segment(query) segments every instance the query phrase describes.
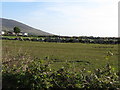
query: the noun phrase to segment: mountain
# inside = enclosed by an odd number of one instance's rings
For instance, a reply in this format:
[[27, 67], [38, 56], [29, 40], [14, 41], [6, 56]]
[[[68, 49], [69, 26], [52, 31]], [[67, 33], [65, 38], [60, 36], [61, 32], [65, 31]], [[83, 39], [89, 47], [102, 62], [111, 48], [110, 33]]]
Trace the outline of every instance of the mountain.
[[13, 29], [15, 26], [20, 28], [22, 32], [24, 32], [28, 33], [32, 35], [54, 35], [50, 33], [47, 33], [47, 32], [37, 29], [36, 29], [32, 27], [17, 21], [9, 19], [1, 18], [0, 19], [0, 29], [2, 24], [2, 30], [11, 31], [13, 31]]

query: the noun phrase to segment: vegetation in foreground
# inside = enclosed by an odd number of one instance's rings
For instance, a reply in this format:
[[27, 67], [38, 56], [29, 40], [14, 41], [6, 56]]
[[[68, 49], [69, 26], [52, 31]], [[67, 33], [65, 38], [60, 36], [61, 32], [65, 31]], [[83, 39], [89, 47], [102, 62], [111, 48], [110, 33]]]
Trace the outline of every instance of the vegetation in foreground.
[[101, 88], [105, 90], [113, 89], [115, 90], [120, 89], [120, 83], [119, 81], [118, 72], [115, 71], [113, 67], [111, 67], [109, 63], [104, 67], [99, 69], [95, 69], [94, 71], [87, 70], [86, 68], [82, 69], [80, 68], [77, 72], [73, 69], [75, 69], [70, 63], [66, 63], [66, 65], [58, 70], [51, 70], [51, 61], [44, 62], [46, 61], [43, 60], [36, 59], [38, 60], [32, 60], [28, 55], [28, 57], [23, 55], [19, 55], [16, 57], [10, 58], [15, 60], [9, 62], [3, 63], [3, 71], [2, 69], [3, 77], [3, 89], [19, 89], [26, 88], [32, 90], [38, 90], [42, 89], [42, 90], [46, 89], [61, 88], [74, 88], [91, 89], [96, 90]]

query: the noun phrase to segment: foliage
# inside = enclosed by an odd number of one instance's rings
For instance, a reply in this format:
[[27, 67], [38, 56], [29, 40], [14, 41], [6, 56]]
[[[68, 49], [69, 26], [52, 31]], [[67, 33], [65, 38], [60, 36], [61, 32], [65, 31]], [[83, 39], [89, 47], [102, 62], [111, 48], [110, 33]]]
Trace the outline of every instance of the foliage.
[[[120, 42], [117, 40], [120, 38], [110, 37], [104, 38], [100, 37], [102, 38], [98, 37], [100, 38], [94, 37], [95, 38], [87, 37], [71, 37], [57, 36], [42, 36], [44, 35], [41, 36], [31, 35], [26, 36], [28, 37], [31, 38], [29, 37], [36, 38], [34, 41], [44, 42], [42, 41], [47, 42], [55, 42], [59, 43], [57, 42], [62, 43], [84, 43], [91, 44], [89, 43], [98, 44], [119, 44]], [[14, 34], [10, 34], [6, 33], [4, 36], [4, 37], [8, 36], [7, 37], [9, 36], [9, 38], [7, 38], [9, 39], [1, 38], [5, 40], [10, 40], [11, 36], [16, 36]], [[17, 29], [17, 28], [20, 29], [18, 27], [14, 27]], [[23, 37], [20, 37], [24, 39], [24, 35]], [[41, 38], [43, 39], [45, 40], [41, 40]], [[29, 41], [29, 40], [30, 39], [26, 40]], [[18, 38], [17, 36], [16, 38]]]
[[[93, 72], [85, 69], [79, 69], [79, 72], [75, 72], [73, 69], [73, 67], [70, 67], [68, 64], [56, 71], [57, 70], [51, 70], [50, 65], [51, 62], [50, 61], [46, 62], [43, 60], [38, 59], [36, 60], [30, 60], [32, 61], [27, 60], [23, 60], [19, 61], [19, 65], [8, 66], [11, 64], [3, 64], [3, 71], [2, 69], [3, 77], [3, 89], [18, 89], [25, 88], [33, 90], [38, 90], [42, 89], [43, 90], [49, 88], [49, 89], [56, 88], [76, 88], [89, 89], [94, 88], [95, 90], [100, 88], [105, 89], [120, 89], [120, 84], [119, 80], [118, 73], [113, 70], [115, 69], [108, 64], [103, 68], [94, 70]], [[30, 62], [28, 63], [25, 62]], [[69, 69], [71, 68], [71, 70]]]
[[19, 27], [14, 27], [14, 32], [16, 33], [20, 33], [20, 31], [21, 31]]

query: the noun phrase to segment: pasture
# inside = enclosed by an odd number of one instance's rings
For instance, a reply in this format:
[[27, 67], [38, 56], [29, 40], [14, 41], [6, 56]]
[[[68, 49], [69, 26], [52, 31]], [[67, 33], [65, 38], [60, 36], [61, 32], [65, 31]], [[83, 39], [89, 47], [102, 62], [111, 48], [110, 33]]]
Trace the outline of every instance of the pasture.
[[[52, 61], [51, 68], [56, 70], [66, 65], [66, 63], [68, 63], [72, 65], [75, 69], [75, 71], [79, 70], [79, 68], [86, 68], [92, 71], [93, 69], [103, 67], [108, 63], [116, 70], [117, 70], [118, 66], [118, 45], [104, 44], [92, 44], [74, 43], [59, 43], [41, 42], [23, 41], [16, 41], [2, 40], [2, 58], [4, 63], [4, 59], [6, 56], [11, 57], [15, 56], [19, 53], [24, 55], [25, 54], [29, 55], [32, 58], [37, 58], [46, 61]], [[109, 52], [113, 54], [114, 55], [109, 55]]]

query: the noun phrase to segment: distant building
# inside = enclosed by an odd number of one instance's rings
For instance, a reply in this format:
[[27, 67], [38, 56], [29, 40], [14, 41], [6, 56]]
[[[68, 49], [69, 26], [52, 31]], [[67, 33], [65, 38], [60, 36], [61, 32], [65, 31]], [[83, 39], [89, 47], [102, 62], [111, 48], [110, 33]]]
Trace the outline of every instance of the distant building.
[[10, 35], [15, 35], [15, 33], [11, 31], [7, 31], [7, 34]]
[[28, 33], [24, 32], [22, 32], [17, 34], [20, 36], [28, 36]]
[[23, 33], [24, 36], [28, 36], [28, 33]]
[[6, 33], [3, 31], [1, 31], [1, 35], [4, 35]]
[[22, 33], [18, 33], [18, 35], [22, 36], [24, 34]]
[[24, 32], [16, 33], [12, 31], [0, 31], [0, 35], [5, 35], [5, 34], [9, 35], [13, 35], [24, 36], [28, 36], [28, 33]]
[[14, 32], [11, 33], [14, 35], [16, 35], [16, 33]]

